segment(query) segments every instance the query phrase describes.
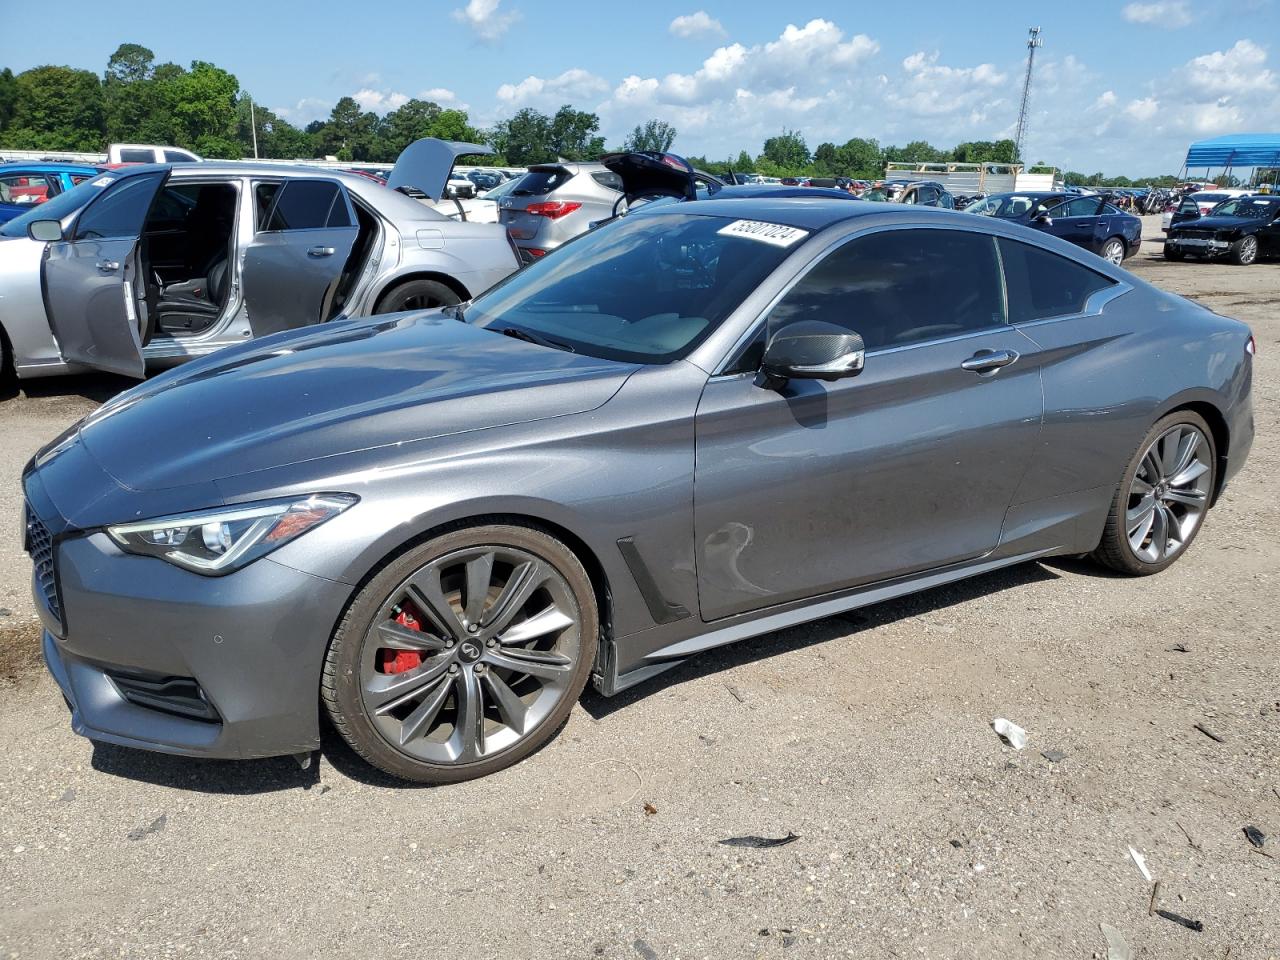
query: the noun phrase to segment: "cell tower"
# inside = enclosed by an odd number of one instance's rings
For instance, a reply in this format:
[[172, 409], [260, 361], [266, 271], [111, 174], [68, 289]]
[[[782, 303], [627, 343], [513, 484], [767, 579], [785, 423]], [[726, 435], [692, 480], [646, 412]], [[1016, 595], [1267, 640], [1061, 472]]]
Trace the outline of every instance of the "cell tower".
[[1023, 156], [1023, 144], [1027, 125], [1030, 93], [1035, 52], [1037, 48], [1043, 46], [1040, 26], [1029, 28], [1027, 43], [1028, 53], [1026, 71], [1015, 138], [1015, 147], [1018, 160], [1025, 163]]

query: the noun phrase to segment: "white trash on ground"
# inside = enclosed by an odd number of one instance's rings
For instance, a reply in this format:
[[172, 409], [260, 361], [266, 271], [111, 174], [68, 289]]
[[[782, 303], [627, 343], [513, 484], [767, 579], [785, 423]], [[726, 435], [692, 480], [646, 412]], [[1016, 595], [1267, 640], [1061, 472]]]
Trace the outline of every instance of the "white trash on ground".
[[1007, 719], [997, 717], [992, 722], [992, 727], [996, 733], [1017, 750], [1022, 750], [1026, 745], [1029, 738], [1026, 731]]

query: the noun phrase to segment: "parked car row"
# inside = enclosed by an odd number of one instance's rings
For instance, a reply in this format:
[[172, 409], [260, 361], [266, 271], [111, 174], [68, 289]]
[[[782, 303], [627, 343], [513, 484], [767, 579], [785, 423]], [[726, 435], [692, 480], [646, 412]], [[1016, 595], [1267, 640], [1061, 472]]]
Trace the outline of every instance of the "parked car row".
[[1062, 192], [1027, 192], [998, 194], [965, 206], [966, 213], [1008, 220], [1038, 231], [1054, 235], [1084, 248], [1117, 265], [1138, 252], [1142, 238], [1142, 223], [1138, 217], [1120, 210], [1099, 195], [1075, 195]]
[[1169, 229], [1164, 248], [1164, 257], [1176, 261], [1191, 257], [1205, 259], [1222, 258], [1244, 267], [1264, 258], [1280, 257], [1280, 197], [1271, 195], [1246, 195], [1231, 198], [1214, 205], [1204, 212], [1192, 198], [1184, 202], [1188, 209], [1179, 208]]

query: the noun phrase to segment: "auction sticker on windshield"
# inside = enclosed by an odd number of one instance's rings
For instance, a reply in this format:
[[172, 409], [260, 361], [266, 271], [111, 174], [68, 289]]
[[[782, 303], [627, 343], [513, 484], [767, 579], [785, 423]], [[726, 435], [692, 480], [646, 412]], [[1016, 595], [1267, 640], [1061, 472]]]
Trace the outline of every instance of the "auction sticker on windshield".
[[721, 235], [742, 237], [755, 240], [779, 247], [789, 247], [808, 235], [808, 231], [802, 229], [779, 224], [749, 220], [736, 220], [716, 232]]

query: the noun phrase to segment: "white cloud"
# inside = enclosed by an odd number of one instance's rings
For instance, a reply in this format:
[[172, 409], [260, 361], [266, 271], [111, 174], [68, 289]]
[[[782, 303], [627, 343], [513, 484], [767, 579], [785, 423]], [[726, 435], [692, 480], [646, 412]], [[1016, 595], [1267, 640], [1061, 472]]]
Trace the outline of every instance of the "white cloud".
[[1192, 22], [1192, 17], [1189, 0], [1164, 0], [1160, 2], [1130, 3], [1123, 8], [1122, 14], [1125, 20], [1134, 23], [1154, 25], [1170, 29], [1185, 27]]
[[499, 40], [522, 15], [516, 10], [501, 10], [502, 0], [470, 0], [464, 8], [456, 9], [452, 12], [453, 18], [469, 27], [481, 42], [491, 43]]
[[461, 101], [459, 97], [452, 89], [440, 87], [425, 90], [418, 94], [418, 98], [424, 100], [433, 102], [447, 109], [470, 110], [469, 104]]
[[1266, 67], [1267, 51], [1251, 40], [1241, 39], [1227, 51], [1217, 51], [1193, 58], [1183, 71], [1186, 82], [1192, 88], [1211, 95], [1229, 95], [1246, 96], [1257, 93], [1270, 93], [1276, 90], [1276, 75]]
[[411, 98], [403, 93], [391, 91], [385, 92], [368, 88], [364, 88], [351, 95], [364, 111], [372, 111], [378, 113], [384, 113], [399, 108]]
[[675, 36], [687, 39], [702, 36], [725, 36], [726, 32], [719, 20], [713, 18], [702, 9], [692, 14], [678, 16], [672, 20], [668, 28], [670, 33]]
[[566, 103], [578, 104], [598, 97], [608, 91], [609, 85], [604, 79], [581, 68], [570, 68], [554, 78], [543, 78], [532, 75], [517, 83], [502, 84], [497, 91], [498, 100], [514, 106], [533, 105], [556, 106]]
[[331, 112], [334, 102], [320, 98], [302, 98], [292, 107], [275, 107], [271, 108], [276, 115], [299, 127], [304, 127], [313, 121], [327, 119]]

